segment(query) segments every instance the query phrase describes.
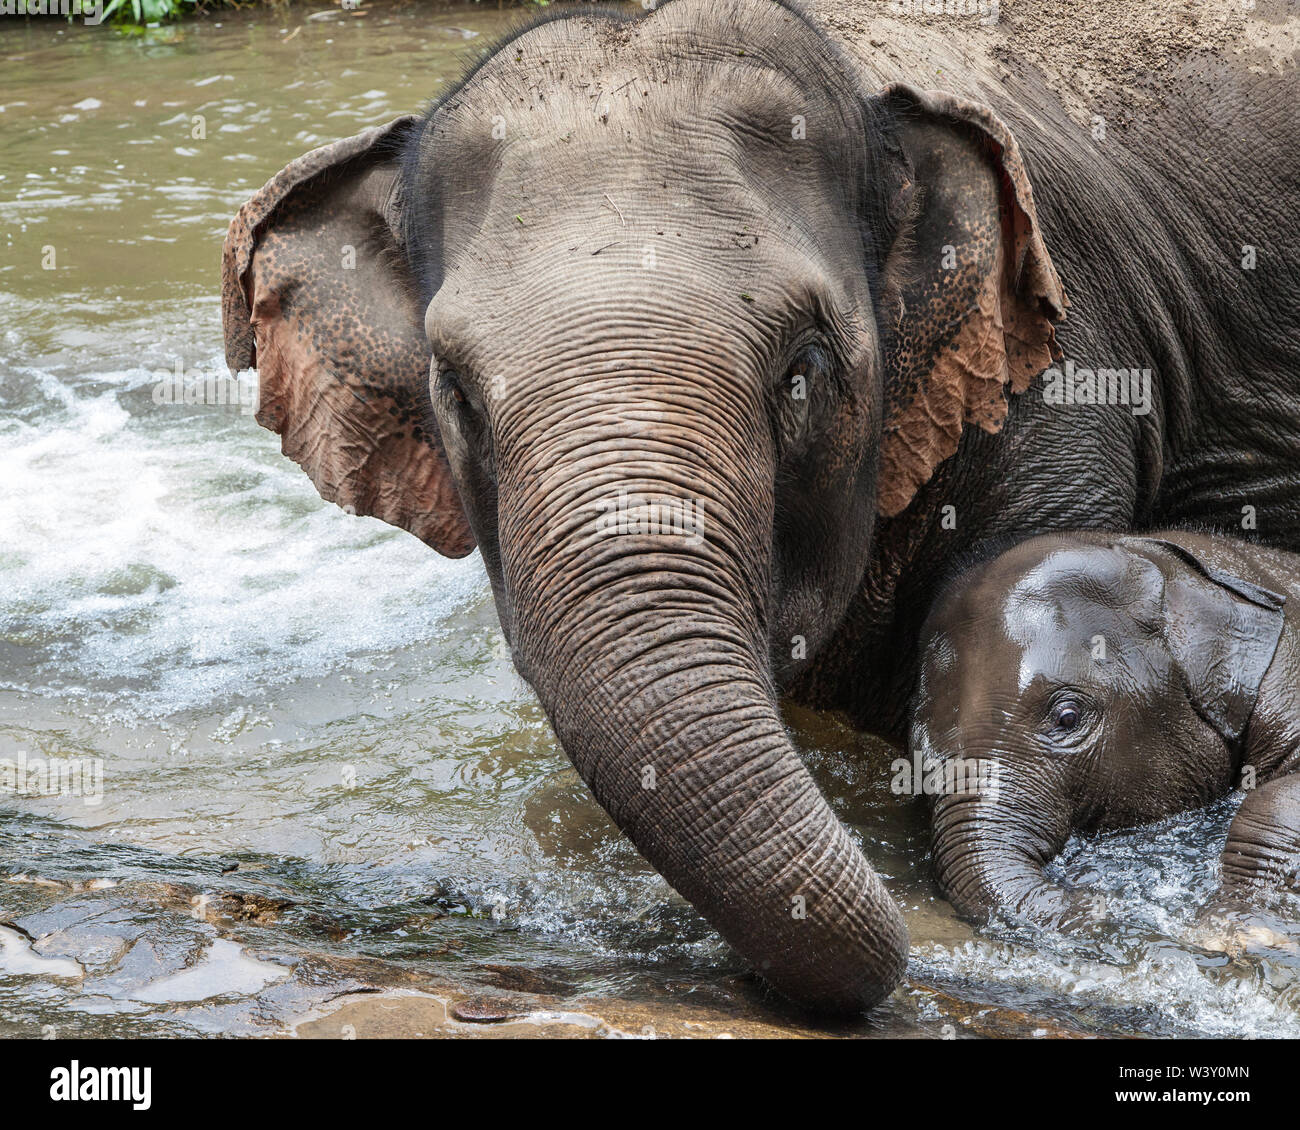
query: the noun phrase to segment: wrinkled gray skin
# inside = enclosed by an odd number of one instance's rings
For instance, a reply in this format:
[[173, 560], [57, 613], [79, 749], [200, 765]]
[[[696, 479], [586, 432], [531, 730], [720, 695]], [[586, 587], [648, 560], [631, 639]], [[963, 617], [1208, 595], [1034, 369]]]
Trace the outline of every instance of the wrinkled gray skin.
[[[1160, 76], [1159, 118], [1117, 105], [1105, 148], [1063, 110], [1032, 65], [1007, 75], [973, 66], [961, 40], [881, 15], [889, 49], [859, 68], [793, 10], [764, 0], [676, 0], [637, 20], [591, 13], [545, 22], [500, 46], [422, 119], [407, 118], [296, 160], [242, 208], [227, 236], [222, 276], [228, 362], [261, 370], [259, 415], [330, 500], [404, 527], [453, 557], [479, 546], [511, 651], [593, 794], [654, 866], [784, 995], [818, 1009], [857, 1010], [881, 1000], [901, 978], [908, 938], [899, 910], [802, 765], [777, 709], [782, 689], [899, 741], [916, 668], [916, 636], [944, 565], [971, 544], [1005, 532], [1239, 520], [1243, 497], [1257, 509], [1262, 537], [1300, 547], [1300, 267], [1282, 250], [1300, 245], [1294, 187], [1295, 120], [1284, 78], [1253, 74], [1245, 60], [1196, 60], [1188, 74]], [[1061, 350], [1082, 365], [1152, 368], [1150, 412], [1115, 404], [1065, 409], [1026, 389]], [[599, 524], [623, 490], [643, 517], [647, 498], [699, 508], [703, 537]], [[898, 78], [925, 85], [939, 72], [952, 95], [889, 86]], [[1239, 242], [1263, 247], [1256, 271], [1241, 271]]]
[[1070, 834], [1129, 827], [1208, 804], [1238, 786], [1249, 790], [1231, 826], [1222, 858], [1223, 894], [1236, 897], [1279, 886], [1300, 889], [1300, 570], [1300, 557], [1223, 537], [1166, 531], [1148, 536], [1048, 535], [1028, 541], [953, 578], [927, 620], [910, 739], [912, 754], [944, 766], [942, 777], [953, 785], [932, 798], [934, 864], [941, 886], [959, 912], [978, 919], [996, 910], [1045, 925], [1070, 925], [1089, 916], [1094, 902], [1085, 891], [1067, 890], [1044, 877], [1042, 866], [1059, 852]]

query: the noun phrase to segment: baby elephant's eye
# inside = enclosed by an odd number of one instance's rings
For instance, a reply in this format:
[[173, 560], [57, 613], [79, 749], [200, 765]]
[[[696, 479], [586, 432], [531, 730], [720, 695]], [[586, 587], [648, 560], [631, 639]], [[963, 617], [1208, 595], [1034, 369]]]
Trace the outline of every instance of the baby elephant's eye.
[[1074, 731], [1079, 725], [1082, 719], [1082, 711], [1076, 703], [1070, 700], [1066, 700], [1057, 704], [1053, 709], [1053, 716], [1054, 728], [1066, 732]]

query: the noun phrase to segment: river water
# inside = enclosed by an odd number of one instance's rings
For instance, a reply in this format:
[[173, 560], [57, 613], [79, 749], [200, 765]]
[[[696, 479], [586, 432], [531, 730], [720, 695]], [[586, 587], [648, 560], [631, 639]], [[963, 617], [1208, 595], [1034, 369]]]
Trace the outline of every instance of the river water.
[[[1061, 870], [1109, 892], [1120, 924], [1070, 939], [958, 923], [928, 876], [924, 812], [889, 793], [891, 750], [829, 719], [791, 708], [787, 718], [819, 781], [906, 909], [914, 943], [910, 979], [871, 1020], [819, 1029], [770, 998], [710, 930], [637, 855], [586, 793], [506, 657], [479, 557], [447, 562], [404, 533], [328, 506], [242, 406], [158, 403], [163, 375], [221, 372], [219, 250], [229, 217], [253, 190], [297, 153], [419, 107], [509, 20], [492, 9], [379, 8], [360, 15], [297, 5], [128, 34], [49, 21], [0, 19], [0, 757], [31, 770], [24, 789], [0, 794], [0, 1035], [290, 1034], [607, 1035], [1059, 1035], [1101, 1033], [1300, 1035], [1300, 957], [1281, 920], [1227, 944], [1198, 932], [1193, 912], [1214, 884], [1215, 857], [1233, 805], [1068, 849]], [[84, 771], [60, 796], [36, 796], [35, 771], [46, 763]]]

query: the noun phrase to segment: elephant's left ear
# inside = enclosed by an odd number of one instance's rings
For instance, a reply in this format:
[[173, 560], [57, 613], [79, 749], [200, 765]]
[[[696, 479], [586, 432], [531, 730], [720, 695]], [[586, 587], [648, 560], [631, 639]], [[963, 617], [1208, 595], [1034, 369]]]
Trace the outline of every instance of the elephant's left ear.
[[899, 121], [901, 143], [911, 166], [911, 180], [900, 192], [914, 201], [910, 247], [886, 266], [880, 318], [886, 375], [878, 509], [887, 518], [901, 512], [942, 461], [956, 452], [963, 426], [973, 424], [991, 433], [1001, 429], [1008, 411], [1007, 394], [1020, 392], [1060, 354], [1053, 328], [1068, 304], [1039, 227], [1028, 173], [1011, 130], [987, 108], [941, 91], [922, 91], [897, 82], [882, 93]]
[[1164, 640], [1183, 677], [1188, 694], [1198, 714], [1210, 722], [1225, 740], [1233, 743], [1241, 738], [1253, 711], [1264, 676], [1273, 661], [1284, 626], [1285, 596], [1219, 569], [1181, 545], [1159, 538], [1132, 538], [1127, 540], [1136, 548], [1155, 547], [1177, 558], [1183, 567], [1166, 575], [1162, 614]]

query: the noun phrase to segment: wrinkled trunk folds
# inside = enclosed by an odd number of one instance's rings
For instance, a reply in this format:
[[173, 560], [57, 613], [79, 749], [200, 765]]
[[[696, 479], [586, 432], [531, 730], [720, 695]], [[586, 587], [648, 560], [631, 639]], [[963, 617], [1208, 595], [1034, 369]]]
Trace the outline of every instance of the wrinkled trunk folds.
[[966, 795], [937, 797], [933, 812], [933, 858], [937, 879], [946, 896], [963, 918], [986, 919], [995, 911], [1044, 926], [1059, 926], [1087, 911], [1077, 893], [1054, 882], [1043, 872], [1044, 863], [1054, 857], [1063, 845], [1069, 831], [1060, 816], [1020, 813], [1012, 807], [1004, 780], [1000, 799]]
[[[804, 1006], [839, 1012], [869, 1008], [889, 993], [902, 976], [908, 938], [900, 912], [822, 796], [785, 733], [766, 666], [764, 552], [771, 530], [770, 471], [764, 488], [750, 436], [727, 445], [727, 428], [699, 418], [709, 407], [642, 400], [612, 420], [609, 412], [568, 411], [540, 476], [504, 470], [501, 543], [516, 649], [563, 746], [596, 798], [646, 858], [780, 992]], [[657, 421], [674, 414], [671, 436], [723, 436], [722, 444], [609, 440], [630, 419]], [[696, 507], [703, 531], [646, 526], [648, 498]], [[611, 521], [610, 502], [622, 507], [623, 526]]]
[[787, 738], [769, 692], [754, 672], [751, 658], [735, 654], [722, 639], [705, 639], [697, 622], [676, 631], [667, 625], [652, 633], [660, 640], [627, 640], [615, 655], [573, 655], [562, 692], [545, 679], [539, 689], [563, 746], [601, 804], [642, 853], [774, 987], [797, 1002], [821, 1009], [850, 1010], [871, 1007], [890, 991], [901, 976], [906, 957], [906, 933], [900, 915], [880, 881], [829, 808]]

